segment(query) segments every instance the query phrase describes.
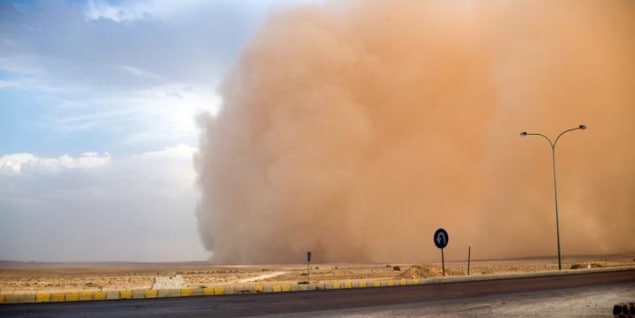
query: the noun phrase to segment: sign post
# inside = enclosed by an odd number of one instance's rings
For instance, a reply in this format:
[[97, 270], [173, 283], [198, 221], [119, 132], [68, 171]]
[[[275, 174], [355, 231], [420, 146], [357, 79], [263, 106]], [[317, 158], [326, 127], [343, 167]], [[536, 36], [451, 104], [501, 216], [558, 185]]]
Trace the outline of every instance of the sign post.
[[311, 260], [311, 251], [308, 251], [307, 254], [307, 283], [310, 283], [310, 266], [309, 264]]
[[437, 248], [441, 249], [442, 262], [442, 266], [443, 276], [445, 276], [444, 255], [444, 248], [447, 246], [449, 239], [448, 233], [442, 228], [440, 228], [435, 231], [433, 239], [434, 243]]
[[471, 250], [471, 246], [468, 246], [468, 260], [467, 273], [468, 277], [470, 274], [470, 266]]

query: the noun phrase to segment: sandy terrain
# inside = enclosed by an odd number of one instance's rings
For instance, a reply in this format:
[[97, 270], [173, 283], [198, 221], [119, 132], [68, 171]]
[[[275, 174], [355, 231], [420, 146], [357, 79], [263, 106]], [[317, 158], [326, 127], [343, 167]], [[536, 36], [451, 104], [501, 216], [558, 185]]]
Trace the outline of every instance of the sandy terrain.
[[[183, 275], [185, 286], [190, 288], [256, 283], [268, 284], [279, 283], [298, 284], [307, 280], [307, 264], [285, 265], [237, 265], [229, 266], [213, 265], [203, 262], [175, 263], [48, 263], [0, 261], [0, 294], [22, 294], [42, 292], [96, 291], [143, 289], [151, 288], [154, 278], [160, 276]], [[397, 264], [312, 264], [310, 268], [310, 279], [311, 283], [335, 280], [370, 280], [428, 278], [441, 276], [441, 268], [439, 263]], [[470, 268], [470, 275], [489, 275], [525, 272], [557, 271], [557, 260], [553, 258], [533, 259], [486, 261], [472, 261]], [[583, 270], [587, 268], [608, 267], [635, 267], [635, 254], [614, 256], [596, 256], [569, 258], [563, 259], [563, 270]], [[467, 262], [446, 262], [446, 276], [467, 275]]]

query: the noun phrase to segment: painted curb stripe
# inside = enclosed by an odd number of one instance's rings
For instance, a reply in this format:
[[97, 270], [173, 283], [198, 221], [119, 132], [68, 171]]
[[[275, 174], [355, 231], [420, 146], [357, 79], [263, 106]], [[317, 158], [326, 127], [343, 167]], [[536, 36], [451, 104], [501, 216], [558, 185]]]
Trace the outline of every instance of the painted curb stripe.
[[[31, 294], [8, 294], [0, 295], [0, 304], [9, 303], [31, 303], [102, 300], [168, 297], [208, 295], [221, 295], [241, 293], [285, 292], [327, 289], [358, 288], [392, 286], [419, 285], [429, 283], [469, 281], [484, 281], [498, 279], [506, 279], [518, 277], [541, 277], [566, 275], [578, 273], [553, 273], [549, 276], [542, 273], [537, 273], [530, 275], [500, 275], [493, 277], [482, 276], [477, 279], [467, 279], [460, 277], [456, 277], [429, 279], [400, 279], [386, 280], [330, 281], [318, 283], [298, 285], [289, 283], [283, 284], [267, 285], [261, 284], [237, 286], [223, 286], [161, 290], [144, 289], [138, 290], [124, 290], [84, 292], [65, 292], [47, 293], [43, 292]], [[625, 270], [623, 269], [614, 269], [610, 271]], [[610, 272], [606, 270], [602, 272]]]
[[39, 293], [37, 294], [36, 295], [36, 302], [49, 302], [50, 300], [50, 294], [48, 293]]

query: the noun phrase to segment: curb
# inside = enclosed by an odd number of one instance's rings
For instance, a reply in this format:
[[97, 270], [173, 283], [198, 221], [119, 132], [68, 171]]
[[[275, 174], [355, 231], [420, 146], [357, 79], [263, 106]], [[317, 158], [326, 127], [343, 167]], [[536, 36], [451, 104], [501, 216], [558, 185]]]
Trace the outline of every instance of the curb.
[[397, 287], [403, 286], [477, 281], [496, 280], [526, 277], [550, 277], [583, 274], [595, 272], [635, 271], [635, 267], [617, 267], [615, 268], [604, 268], [581, 270], [570, 270], [514, 274], [439, 277], [420, 279], [357, 280], [328, 281], [301, 285], [288, 283], [268, 284], [257, 284], [226, 286], [156, 290], [150, 289], [81, 292], [63, 292], [24, 294], [0, 294], [0, 304], [68, 302], [136, 299], [178, 297], [188, 297], [262, 293], [281, 293], [322, 290], [339, 289]]

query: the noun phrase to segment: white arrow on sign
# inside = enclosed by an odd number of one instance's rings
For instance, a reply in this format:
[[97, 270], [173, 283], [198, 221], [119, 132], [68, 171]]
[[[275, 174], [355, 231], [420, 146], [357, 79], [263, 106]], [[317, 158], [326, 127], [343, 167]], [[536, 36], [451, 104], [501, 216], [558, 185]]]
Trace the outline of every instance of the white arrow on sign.
[[439, 232], [437, 235], [436, 240], [439, 246], [444, 246], [447, 239], [444, 232]]

